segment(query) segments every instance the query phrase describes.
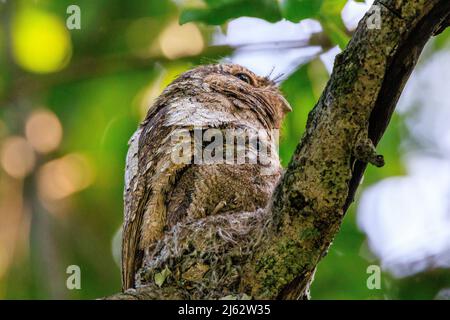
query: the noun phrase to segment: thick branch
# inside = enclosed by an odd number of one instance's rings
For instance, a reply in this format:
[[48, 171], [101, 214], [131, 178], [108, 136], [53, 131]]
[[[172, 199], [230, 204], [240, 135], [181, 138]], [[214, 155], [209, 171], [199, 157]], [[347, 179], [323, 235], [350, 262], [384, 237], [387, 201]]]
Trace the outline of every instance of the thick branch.
[[[132, 294], [132, 298], [219, 298], [225, 296], [242, 297], [243, 292], [255, 298], [272, 298], [291, 299], [306, 298], [317, 264], [326, 253], [342, 222], [345, 213], [352, 201], [366, 166], [365, 161], [381, 164], [381, 159], [374, 154], [362, 154], [361, 150], [374, 150], [372, 143], [376, 145], [385, 131], [402, 90], [427, 40], [435, 33], [440, 31], [449, 22], [450, 4], [448, 0], [386, 0], [374, 2], [381, 8], [381, 29], [368, 29], [367, 24], [370, 13], [361, 21], [346, 50], [337, 57], [333, 73], [319, 101], [310, 114], [305, 134], [298, 146], [286, 172], [274, 194], [270, 210], [251, 213], [237, 213], [231, 218], [211, 217], [176, 228], [161, 242], [155, 259], [147, 262], [140, 275], [142, 288]], [[155, 277], [159, 277], [165, 268], [166, 272], [161, 288], [155, 286]], [[131, 294], [120, 294], [112, 298], [129, 298]]]
[[[268, 270], [291, 271], [283, 261], [286, 255], [281, 249], [281, 245], [291, 243], [299, 257], [297, 267], [302, 271], [284, 282], [280, 281], [268, 291], [260, 292], [261, 296], [268, 297], [276, 295], [280, 298], [301, 298], [307, 295], [308, 284], [312, 279], [316, 265], [325, 254], [341, 224], [344, 214], [352, 201], [367, 163], [355, 160], [361, 158], [355, 149], [362, 131], [376, 145], [385, 131], [402, 90], [413, 69], [426, 42], [449, 16], [450, 5], [449, 1], [430, 1], [386, 0], [374, 3], [380, 6], [382, 19], [381, 29], [368, 30], [366, 23], [370, 13], [361, 21], [357, 30], [346, 50], [336, 58], [334, 71], [328, 84], [318, 103], [310, 115], [306, 133], [296, 151], [283, 180], [276, 192], [273, 208], [273, 216], [276, 229], [274, 239], [279, 235], [283, 235], [276, 246], [270, 245], [263, 249], [261, 256], [267, 256], [267, 251], [272, 250], [274, 257], [280, 257], [277, 261], [278, 266]], [[263, 281], [268, 276], [264, 272], [258, 274], [258, 282]]]

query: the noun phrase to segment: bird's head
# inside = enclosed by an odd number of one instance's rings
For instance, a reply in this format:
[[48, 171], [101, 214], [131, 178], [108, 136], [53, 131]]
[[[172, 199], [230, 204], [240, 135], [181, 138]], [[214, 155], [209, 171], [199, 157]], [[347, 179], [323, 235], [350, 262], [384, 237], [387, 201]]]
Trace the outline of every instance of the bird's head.
[[202, 90], [211, 95], [220, 95], [221, 99], [225, 98], [234, 108], [253, 113], [266, 129], [279, 129], [286, 113], [292, 110], [289, 104], [280, 91], [276, 83], [269, 76], [263, 77], [257, 75], [245, 67], [235, 64], [216, 64], [200, 66], [184, 73], [177, 78], [173, 83], [177, 88], [182, 83], [189, 86], [189, 83], [193, 84], [194, 91], [198, 94], [202, 94]]

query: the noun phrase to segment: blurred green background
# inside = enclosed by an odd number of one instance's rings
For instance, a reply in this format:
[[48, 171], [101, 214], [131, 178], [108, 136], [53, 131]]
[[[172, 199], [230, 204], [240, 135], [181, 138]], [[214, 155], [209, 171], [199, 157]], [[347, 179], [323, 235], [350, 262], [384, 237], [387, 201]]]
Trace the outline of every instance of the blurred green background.
[[[155, 97], [179, 74], [195, 65], [226, 59], [237, 49], [232, 46], [211, 44], [214, 32], [225, 32], [228, 21], [241, 16], [252, 16], [275, 22], [284, 18], [295, 23], [307, 18], [317, 19], [323, 28], [319, 43], [325, 52], [336, 45], [344, 47], [351, 35], [342, 22], [340, 14], [347, 1], [206, 0], [202, 1], [137, 0], [130, 1], [108, 0], [51, 1], [2, 0], [0, 6], [0, 299], [92, 299], [118, 292], [120, 288], [117, 233], [122, 223], [122, 200], [124, 165], [127, 142]], [[313, 299], [376, 299], [433, 298], [440, 289], [450, 286], [450, 272], [437, 268], [399, 280], [384, 272], [381, 290], [369, 290], [366, 285], [368, 266], [378, 262], [369, 250], [365, 236], [358, 229], [353, 205], [328, 255], [319, 266], [312, 288]], [[280, 150], [283, 164], [287, 163], [303, 131], [308, 113], [319, 97], [330, 75], [317, 55], [305, 63], [296, 65], [281, 86], [294, 111], [286, 119]], [[388, 162], [383, 169], [368, 168], [362, 189], [386, 177], [404, 174], [399, 143], [409, 135], [402, 116], [395, 115], [379, 149]], [[68, 290], [66, 286], [66, 267], [77, 264], [81, 269], [81, 290]], [[81, 29], [68, 30], [66, 22], [71, 15], [66, 8], [75, 3], [81, 10]], [[431, 44], [429, 51], [447, 50], [450, 36], [448, 30]]]

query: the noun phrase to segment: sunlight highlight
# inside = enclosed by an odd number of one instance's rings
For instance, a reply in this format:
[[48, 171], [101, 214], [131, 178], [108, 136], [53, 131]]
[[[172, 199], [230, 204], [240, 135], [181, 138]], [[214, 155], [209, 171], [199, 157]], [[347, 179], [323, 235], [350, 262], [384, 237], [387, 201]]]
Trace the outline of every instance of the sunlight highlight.
[[13, 37], [12, 46], [12, 51], [13, 57], [17, 64], [28, 71], [38, 73], [47, 73], [59, 71], [66, 66], [70, 59], [72, 50], [70, 35], [63, 21], [58, 17], [37, 9], [24, 9], [19, 11], [13, 19], [12, 28]]
[[47, 153], [56, 149], [61, 142], [63, 129], [57, 116], [49, 110], [39, 110], [34, 112], [33, 112], [27, 120], [25, 128], [26, 136], [29, 142], [36, 151], [42, 153]]
[[86, 188], [92, 184], [94, 177], [93, 169], [91, 163], [88, 158], [84, 155], [76, 153], [72, 153], [61, 158], [48, 162], [40, 168], [38, 175], [38, 180], [39, 194], [43, 200], [59, 200], [67, 197]]
[[35, 155], [32, 148], [25, 138], [17, 136], [12, 136], [4, 140], [0, 152], [0, 160], [2, 168], [6, 171], [6, 173], [12, 177], [19, 179], [24, 178], [27, 174], [31, 172], [35, 164]]
[[181, 26], [176, 22], [171, 24], [163, 31], [159, 40], [160, 48], [165, 56], [170, 59], [176, 59], [181, 57], [199, 55], [203, 50], [205, 45], [201, 32], [195, 24], [189, 23]]

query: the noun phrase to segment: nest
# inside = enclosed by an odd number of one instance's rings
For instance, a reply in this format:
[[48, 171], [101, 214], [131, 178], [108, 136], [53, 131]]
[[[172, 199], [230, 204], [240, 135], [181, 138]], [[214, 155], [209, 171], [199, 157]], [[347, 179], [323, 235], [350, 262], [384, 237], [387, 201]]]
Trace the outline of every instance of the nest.
[[241, 282], [246, 263], [252, 256], [255, 246], [262, 242], [269, 220], [265, 210], [260, 209], [254, 212], [243, 212], [212, 216], [198, 220], [175, 225], [171, 231], [161, 240], [157, 244], [153, 252], [145, 256], [143, 266], [138, 273], [136, 281], [137, 286], [145, 286], [157, 284], [159, 286], [176, 286], [186, 290], [186, 295], [194, 299], [216, 299], [221, 297], [246, 293], [250, 293], [251, 288], [247, 288]]

